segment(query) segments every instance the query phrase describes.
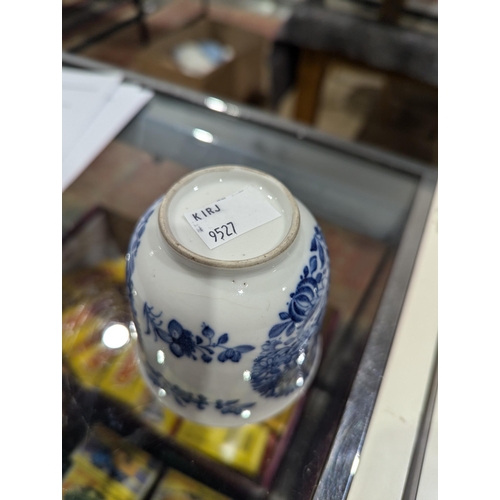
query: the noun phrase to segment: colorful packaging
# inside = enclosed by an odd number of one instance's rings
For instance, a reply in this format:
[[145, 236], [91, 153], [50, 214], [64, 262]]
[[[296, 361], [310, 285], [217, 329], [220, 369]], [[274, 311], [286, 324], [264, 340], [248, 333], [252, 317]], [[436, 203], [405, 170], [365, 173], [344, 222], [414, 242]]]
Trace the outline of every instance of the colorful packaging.
[[63, 355], [70, 357], [82, 352], [101, 341], [102, 330], [105, 324], [103, 319], [95, 316], [92, 312], [91, 307], [87, 304], [81, 303], [69, 307], [63, 311], [62, 320], [62, 347]]
[[136, 409], [143, 407], [150, 401], [152, 395], [141, 374], [137, 362], [136, 352], [132, 343], [129, 348], [125, 349], [117, 358], [106, 373], [99, 385], [100, 389], [106, 394]]
[[62, 496], [64, 500], [112, 500], [106, 493], [106, 485], [107, 479], [99, 474], [93, 474], [92, 470], [80, 464], [74, 464], [68, 471], [63, 478], [62, 487]]
[[150, 427], [161, 436], [167, 436], [172, 435], [176, 426], [180, 419], [177, 415], [159, 403], [155, 397], [151, 397], [151, 398], [147, 405], [137, 413], [138, 417], [148, 426]]
[[[96, 387], [104, 380], [115, 361], [124, 359], [132, 337], [127, 325], [131, 323], [131, 315], [126, 296], [122, 288], [125, 280], [125, 258], [104, 261], [98, 266], [64, 274], [63, 281], [62, 348], [64, 360], [86, 387]], [[114, 396], [120, 398], [125, 392], [131, 395], [134, 405], [140, 397], [139, 393], [144, 389], [136, 376], [132, 381], [133, 375], [126, 379], [125, 369], [122, 364], [119, 369], [119, 377], [123, 379], [120, 384], [116, 384]], [[108, 380], [106, 387], [110, 389]]]
[[151, 498], [151, 500], [229, 500], [229, 497], [223, 495], [201, 483], [171, 468], [161, 480]]
[[102, 270], [108, 274], [114, 282], [119, 283], [117, 284], [125, 283], [126, 279], [126, 262], [125, 257], [121, 257], [114, 259], [108, 259], [101, 262], [97, 267], [98, 269]]
[[159, 472], [160, 466], [150, 455], [129, 443], [108, 429], [101, 426], [96, 426], [85, 443], [79, 446], [71, 456], [74, 464], [90, 471], [94, 477], [101, 477], [105, 488], [106, 495], [117, 500], [140, 500], [148, 493]]
[[254, 476], [259, 473], [270, 433], [269, 429], [262, 425], [256, 424], [250, 424], [232, 428], [208, 427], [183, 419], [175, 436], [178, 442], [202, 452], [209, 456], [249, 475]]
[[70, 364], [73, 371], [83, 386], [89, 388], [94, 388], [98, 387], [119, 356], [123, 351], [116, 349], [110, 349], [101, 342], [91, 346], [86, 350], [71, 358]]

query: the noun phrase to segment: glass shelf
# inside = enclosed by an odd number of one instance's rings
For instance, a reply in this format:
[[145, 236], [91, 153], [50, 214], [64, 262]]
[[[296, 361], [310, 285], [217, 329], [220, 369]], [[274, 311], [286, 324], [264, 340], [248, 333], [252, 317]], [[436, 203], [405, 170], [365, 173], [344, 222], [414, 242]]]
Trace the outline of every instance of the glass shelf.
[[[304, 399], [278, 422], [263, 422], [257, 430], [239, 429], [253, 443], [264, 442], [249, 455], [256, 461], [250, 468], [219, 454], [213, 431], [193, 427], [173, 415], [174, 423], [161, 429], [147, 424], [132, 404], [103, 389], [103, 383], [85, 384], [72, 367], [71, 356], [63, 374], [66, 404], [63, 414], [64, 472], [74, 463], [75, 450], [97, 424], [102, 424], [122, 438], [125, 447], [131, 445], [149, 454], [156, 467], [156, 481], [172, 468], [233, 499], [312, 499], [320, 479], [336, 477], [329, 499], [342, 499], [349, 488], [352, 462], [362, 445], [374, 405], [437, 180], [436, 170], [426, 165], [360, 145], [348, 143], [260, 111], [125, 71], [126, 79], [152, 88], [157, 94], [83, 174], [63, 194], [63, 270], [66, 276], [110, 258], [119, 270], [134, 223], [144, 210], [181, 176], [194, 169], [223, 164], [244, 165], [267, 172], [282, 181], [317, 217], [330, 249], [332, 282], [327, 314], [323, 327], [325, 349], [319, 372]], [[75, 55], [63, 54], [64, 65], [100, 70], [110, 67]], [[196, 431], [199, 435], [197, 449], [188, 436]], [[235, 437], [222, 436], [226, 444]]]

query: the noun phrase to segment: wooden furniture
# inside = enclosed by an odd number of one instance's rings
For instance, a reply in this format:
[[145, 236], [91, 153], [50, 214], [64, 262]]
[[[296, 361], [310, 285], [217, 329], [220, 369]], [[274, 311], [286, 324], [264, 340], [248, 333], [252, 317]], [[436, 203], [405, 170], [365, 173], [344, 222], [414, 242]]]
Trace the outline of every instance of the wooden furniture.
[[391, 23], [381, 22], [380, 17], [389, 12], [389, 19], [394, 20], [395, 8], [375, 14], [363, 16], [356, 14], [328, 9], [321, 5], [305, 3], [298, 6], [283, 27], [274, 44], [272, 59], [273, 77], [273, 101], [275, 105], [284, 92], [295, 83], [298, 91], [295, 110], [295, 119], [310, 124], [314, 123], [317, 110], [322, 82], [326, 67], [331, 61], [338, 60], [385, 72], [389, 76], [415, 81], [427, 88], [437, 89], [437, 73], [438, 49], [437, 34], [410, 29]]
[[[93, 23], [99, 24], [103, 22], [102, 29], [97, 29], [95, 33], [90, 34], [66, 49], [69, 52], [80, 52], [86, 48], [131, 25], [137, 24], [139, 38], [142, 43], [147, 43], [149, 40], [149, 34], [147, 26], [144, 20], [143, 0], [82, 0], [77, 2], [63, 3], [62, 22], [62, 31], [63, 37], [70, 36], [72, 32], [79, 29], [83, 26]], [[113, 13], [124, 6], [132, 6], [134, 14], [123, 19], [117, 15], [117, 21], [113, 20]], [[109, 22], [105, 22], [108, 15], [110, 19]]]

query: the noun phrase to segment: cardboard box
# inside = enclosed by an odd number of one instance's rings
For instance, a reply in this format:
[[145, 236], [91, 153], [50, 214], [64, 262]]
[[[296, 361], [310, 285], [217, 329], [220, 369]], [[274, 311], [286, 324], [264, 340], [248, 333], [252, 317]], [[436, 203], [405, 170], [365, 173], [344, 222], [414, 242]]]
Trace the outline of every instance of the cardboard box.
[[[259, 92], [261, 85], [261, 77], [262, 61], [265, 40], [259, 36], [242, 30], [238, 28], [207, 19], [203, 19], [190, 26], [168, 35], [163, 39], [154, 43], [138, 57], [134, 69], [146, 75], [161, 79], [213, 95], [217, 95], [239, 101], [246, 101], [254, 92]], [[222, 64], [207, 75], [199, 78], [187, 76], [180, 71], [173, 57], [173, 48], [183, 43], [203, 39], [214, 39], [223, 44], [231, 46], [234, 51], [234, 58], [230, 61]]]

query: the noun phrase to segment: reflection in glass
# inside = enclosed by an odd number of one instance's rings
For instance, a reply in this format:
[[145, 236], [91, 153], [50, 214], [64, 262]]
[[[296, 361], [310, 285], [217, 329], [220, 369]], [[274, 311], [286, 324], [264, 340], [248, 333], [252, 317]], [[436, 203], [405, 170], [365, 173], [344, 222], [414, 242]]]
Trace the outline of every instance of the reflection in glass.
[[193, 137], [202, 142], [208, 143], [212, 143], [214, 140], [214, 136], [210, 133], [207, 131], [201, 129], [195, 128], [192, 133]]
[[115, 323], [108, 326], [104, 331], [102, 337], [102, 341], [106, 347], [113, 349], [120, 348], [127, 344], [130, 339], [130, 334], [129, 330], [125, 324]]
[[359, 465], [360, 457], [359, 453], [356, 453], [356, 454], [353, 461], [351, 469], [350, 474], [353, 475], [355, 474]]
[[215, 111], [222, 112], [226, 112], [228, 108], [227, 104], [223, 101], [219, 99], [212, 97], [207, 97], [205, 100], [205, 105], [211, 109]]

